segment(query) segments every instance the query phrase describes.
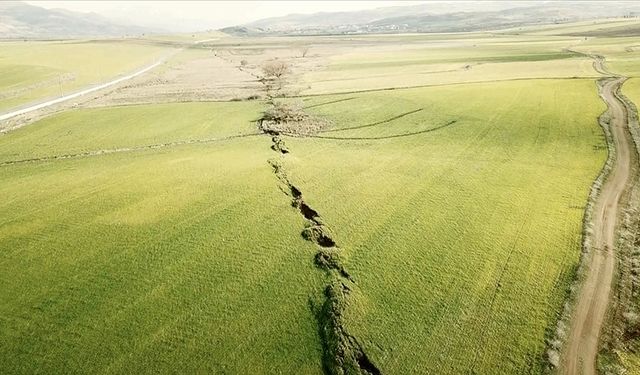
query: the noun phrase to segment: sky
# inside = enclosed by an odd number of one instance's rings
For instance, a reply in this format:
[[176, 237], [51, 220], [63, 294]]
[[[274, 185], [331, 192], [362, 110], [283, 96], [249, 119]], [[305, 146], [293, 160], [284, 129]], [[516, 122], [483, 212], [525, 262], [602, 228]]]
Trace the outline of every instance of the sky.
[[286, 15], [293, 13], [311, 13], [323, 11], [351, 11], [381, 7], [419, 4], [425, 1], [211, 1], [108, 1], [25, 1], [29, 4], [46, 8], [61, 8], [74, 11], [85, 12], [94, 12], [118, 21], [142, 26], [165, 29], [169, 31], [186, 31], [214, 29], [246, 23], [263, 18]]

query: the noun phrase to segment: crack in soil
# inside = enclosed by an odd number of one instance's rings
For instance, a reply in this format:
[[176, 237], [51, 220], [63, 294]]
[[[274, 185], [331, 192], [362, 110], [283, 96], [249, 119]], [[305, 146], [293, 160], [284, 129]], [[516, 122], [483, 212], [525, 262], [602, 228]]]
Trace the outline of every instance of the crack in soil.
[[269, 159], [268, 162], [281, 184], [280, 190], [291, 198], [291, 205], [298, 210], [305, 220], [305, 226], [300, 235], [306, 240], [314, 243], [319, 247], [314, 259], [314, 264], [326, 273], [329, 279], [328, 285], [324, 288], [324, 301], [320, 303], [315, 303], [310, 299], [310, 306], [318, 322], [320, 336], [323, 348], [323, 369], [326, 374], [337, 375], [351, 374], [372, 375], [380, 375], [381, 372], [367, 355], [362, 345], [357, 338], [348, 332], [346, 325], [345, 310], [353, 299], [351, 295], [356, 287], [355, 281], [345, 268], [341, 258], [340, 250], [317, 210], [310, 206], [304, 199], [301, 189], [294, 185], [291, 181], [281, 162], [289, 150], [278, 132], [262, 128], [262, 122], [259, 120], [258, 126], [265, 134], [271, 136], [272, 142], [271, 149], [279, 154], [280, 158]]

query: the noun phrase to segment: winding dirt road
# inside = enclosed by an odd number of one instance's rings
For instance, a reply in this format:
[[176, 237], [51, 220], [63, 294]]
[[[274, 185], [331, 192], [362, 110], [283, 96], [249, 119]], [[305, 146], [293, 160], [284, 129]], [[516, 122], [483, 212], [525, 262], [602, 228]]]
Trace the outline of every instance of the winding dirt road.
[[618, 91], [627, 78], [616, 76], [608, 72], [601, 57], [593, 56], [595, 60], [594, 67], [597, 71], [611, 77], [603, 79], [599, 94], [609, 107], [608, 112], [611, 118], [610, 127], [615, 149], [615, 163], [601, 190], [594, 207], [593, 215], [592, 250], [588, 257], [587, 272], [577, 296], [577, 301], [573, 311], [569, 334], [565, 347], [564, 356], [560, 373], [568, 375], [596, 375], [596, 359], [600, 334], [603, 325], [612, 287], [615, 265], [616, 224], [620, 209], [620, 200], [630, 182], [637, 159], [628, 128], [627, 107], [617, 96]]

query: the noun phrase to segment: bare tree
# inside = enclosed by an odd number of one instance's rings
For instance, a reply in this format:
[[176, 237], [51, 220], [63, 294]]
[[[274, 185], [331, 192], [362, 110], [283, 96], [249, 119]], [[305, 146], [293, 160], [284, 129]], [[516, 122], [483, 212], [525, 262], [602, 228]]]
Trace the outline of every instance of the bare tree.
[[277, 80], [282, 78], [291, 72], [290, 66], [286, 62], [280, 61], [271, 61], [266, 63], [262, 66], [262, 70], [264, 78]]
[[305, 46], [300, 49], [302, 59], [303, 57], [304, 59], [307, 55], [311, 47]]
[[273, 89], [281, 90], [284, 84], [285, 79], [287, 75], [291, 73], [291, 69], [289, 65], [285, 62], [281, 61], [271, 61], [264, 64], [261, 69], [263, 74], [261, 80], [264, 85], [267, 92], [267, 96], [273, 96], [272, 93]]

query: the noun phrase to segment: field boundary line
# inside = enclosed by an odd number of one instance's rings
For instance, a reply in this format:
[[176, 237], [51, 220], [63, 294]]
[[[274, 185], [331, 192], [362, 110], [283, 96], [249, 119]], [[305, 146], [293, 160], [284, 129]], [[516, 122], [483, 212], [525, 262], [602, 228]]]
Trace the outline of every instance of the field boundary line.
[[364, 128], [371, 127], [391, 122], [404, 117], [424, 110], [424, 108], [420, 108], [415, 110], [414, 110], [403, 113], [384, 120], [379, 121], [374, 123], [356, 126], [344, 128], [332, 129], [320, 131], [320, 133], [326, 133], [344, 131]]
[[398, 138], [407, 137], [433, 132], [446, 128], [455, 124], [459, 121], [453, 120], [441, 125], [436, 127], [414, 132], [404, 133], [391, 135], [387, 136], [371, 137], [337, 137], [331, 136], [309, 135], [304, 135], [304, 136], [291, 133], [281, 133], [284, 135], [297, 138], [302, 138], [325, 139], [330, 140], [353, 141], [359, 141], [382, 140]]
[[592, 80], [600, 77], [577, 77], [547, 77], [515, 78], [464, 82], [441, 83], [435, 84], [431, 84], [408, 86], [402, 86], [367, 89], [346, 91], [338, 92], [292, 95], [289, 97], [296, 98], [319, 97], [325, 96], [340, 95], [374, 92], [384, 91], [405, 90], [419, 88], [453, 86], [492, 83], [508, 82], [515, 81], [544, 80]]
[[215, 142], [261, 135], [262, 133], [256, 132], [216, 138], [210, 138], [178, 141], [140, 146], [96, 150], [70, 154], [51, 155], [47, 156], [16, 160], [12, 160], [0, 162], [0, 166], [6, 166], [20, 164], [40, 162], [88, 157], [130, 152], [159, 149], [185, 145], [214, 143]]

